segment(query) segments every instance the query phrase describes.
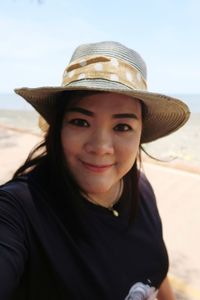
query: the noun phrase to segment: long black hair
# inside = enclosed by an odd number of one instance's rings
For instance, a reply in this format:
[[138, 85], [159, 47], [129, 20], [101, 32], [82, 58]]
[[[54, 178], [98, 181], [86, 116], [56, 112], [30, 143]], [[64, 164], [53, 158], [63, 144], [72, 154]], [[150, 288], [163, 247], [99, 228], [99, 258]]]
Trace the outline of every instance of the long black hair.
[[[61, 142], [61, 131], [63, 118], [67, 108], [76, 96], [80, 97], [91, 94], [97, 93], [99, 92], [81, 91], [73, 92], [71, 93], [61, 92], [55, 104], [55, 112], [54, 116], [51, 120], [51, 122], [43, 141], [38, 146], [32, 150], [23, 165], [18, 168], [14, 174], [13, 178], [29, 173], [34, 169], [39, 167], [45, 164], [48, 170], [48, 177], [50, 180], [50, 186], [53, 184], [57, 197], [69, 200], [65, 202], [65, 209], [66, 205], [69, 212], [68, 220], [73, 231], [78, 224], [77, 220], [80, 220], [80, 214], [82, 214], [80, 196], [80, 190], [75, 181], [74, 181], [67, 168]], [[130, 171], [127, 173], [131, 180], [132, 200], [133, 198], [130, 218], [130, 222], [134, 221], [139, 201], [139, 177], [140, 173], [138, 165], [138, 160], [141, 165], [141, 161], [140, 148], [139, 150], [139, 155]], [[142, 106], [142, 113], [144, 110]]]

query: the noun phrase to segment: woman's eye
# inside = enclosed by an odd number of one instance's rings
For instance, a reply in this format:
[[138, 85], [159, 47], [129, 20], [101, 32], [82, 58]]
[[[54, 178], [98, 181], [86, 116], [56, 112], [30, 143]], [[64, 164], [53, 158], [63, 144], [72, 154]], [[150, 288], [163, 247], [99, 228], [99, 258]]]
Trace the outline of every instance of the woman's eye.
[[84, 127], [89, 127], [89, 125], [87, 121], [83, 119], [72, 119], [74, 120], [70, 120], [69, 123], [75, 125], [75, 126]]
[[131, 126], [127, 124], [117, 124], [119, 125], [115, 126], [114, 130], [117, 131], [123, 131], [121, 132], [125, 131], [129, 131], [133, 130]]

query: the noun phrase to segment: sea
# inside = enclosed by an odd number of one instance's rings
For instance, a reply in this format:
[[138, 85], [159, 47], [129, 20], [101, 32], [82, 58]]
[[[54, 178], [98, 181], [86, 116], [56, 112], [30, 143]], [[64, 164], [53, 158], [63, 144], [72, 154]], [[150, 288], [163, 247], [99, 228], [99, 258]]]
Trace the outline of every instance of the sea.
[[[0, 93], [0, 109], [11, 110], [33, 110], [32, 106], [25, 101], [24, 100], [24, 99], [16, 94], [6, 94]], [[188, 105], [191, 112], [193, 113], [200, 112], [200, 94], [183, 94], [179, 93], [181, 94], [167, 94], [169, 95], [179, 99], [181, 99]]]
[[[182, 128], [166, 137], [162, 138], [150, 143], [144, 145], [145, 150], [152, 156], [161, 160], [167, 161], [173, 159], [183, 161], [200, 167], [200, 94], [169, 94], [176, 98], [181, 99], [188, 105], [191, 112], [191, 116], [189, 120]], [[0, 94], [0, 143], [5, 135], [5, 128], [15, 130], [27, 130], [29, 133], [42, 134], [38, 126], [38, 115], [34, 110], [31, 105], [26, 102], [23, 98], [15, 94]]]

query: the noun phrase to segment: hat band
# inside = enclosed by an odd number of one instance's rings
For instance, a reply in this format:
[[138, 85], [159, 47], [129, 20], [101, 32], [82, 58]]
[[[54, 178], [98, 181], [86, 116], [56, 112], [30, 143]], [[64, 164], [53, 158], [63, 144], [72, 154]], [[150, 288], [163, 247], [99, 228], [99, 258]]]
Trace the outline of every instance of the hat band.
[[123, 60], [111, 57], [105, 56], [87, 56], [87, 57], [76, 60], [72, 63], [68, 65], [64, 72], [62, 86], [66, 86], [72, 82], [87, 79], [103, 79], [120, 83], [125, 85], [130, 88], [137, 90], [142, 90], [147, 91], [147, 84], [140, 71], [135, 68]]

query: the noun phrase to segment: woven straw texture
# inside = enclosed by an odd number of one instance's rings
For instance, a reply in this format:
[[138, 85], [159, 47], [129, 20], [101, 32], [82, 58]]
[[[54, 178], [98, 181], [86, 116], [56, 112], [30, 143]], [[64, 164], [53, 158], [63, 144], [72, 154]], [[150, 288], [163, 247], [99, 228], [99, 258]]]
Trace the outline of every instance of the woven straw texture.
[[[55, 112], [55, 104], [63, 94], [67, 101], [69, 92], [85, 90], [108, 92], [112, 92], [130, 96], [141, 100], [145, 105], [147, 110], [143, 122], [143, 130], [141, 139], [141, 143], [145, 143], [150, 142], [167, 135], [175, 131], [184, 125], [188, 119], [190, 114], [188, 107], [185, 103], [178, 99], [158, 93], [154, 93], [147, 91], [145, 85], [142, 90], [138, 80], [132, 80], [133, 76], [130, 76], [131, 73], [141, 75], [136, 77], [140, 80], [146, 81], [147, 72], [145, 63], [138, 53], [116, 42], [100, 42], [102, 43], [88, 44], [79, 46], [75, 51], [72, 57], [69, 65], [65, 70], [63, 77], [63, 83], [65, 82], [64, 76], [68, 76], [67, 84], [57, 87], [23, 88], [14, 91], [21, 96], [33, 106], [46, 121], [47, 123], [51, 123], [52, 116]], [[130, 83], [129, 85], [124, 84], [125, 81], [120, 81], [121, 71], [119, 66], [122, 61], [127, 65]], [[105, 69], [105, 64], [102, 60], [102, 55], [112, 62], [112, 58], [116, 59], [116, 70], [114, 74], [112, 68], [112, 74], [109, 73], [109, 65]], [[73, 71], [78, 72], [79, 76], [70, 81], [70, 75], [67, 70], [72, 63], [75, 66]], [[99, 65], [101, 62], [101, 72], [98, 73]], [[91, 69], [96, 67], [95, 72], [91, 72]], [[95, 62], [94, 64], [92, 59], [95, 55]], [[86, 69], [86, 73], [80, 73]], [[95, 64], [98, 63], [98, 70]]]

